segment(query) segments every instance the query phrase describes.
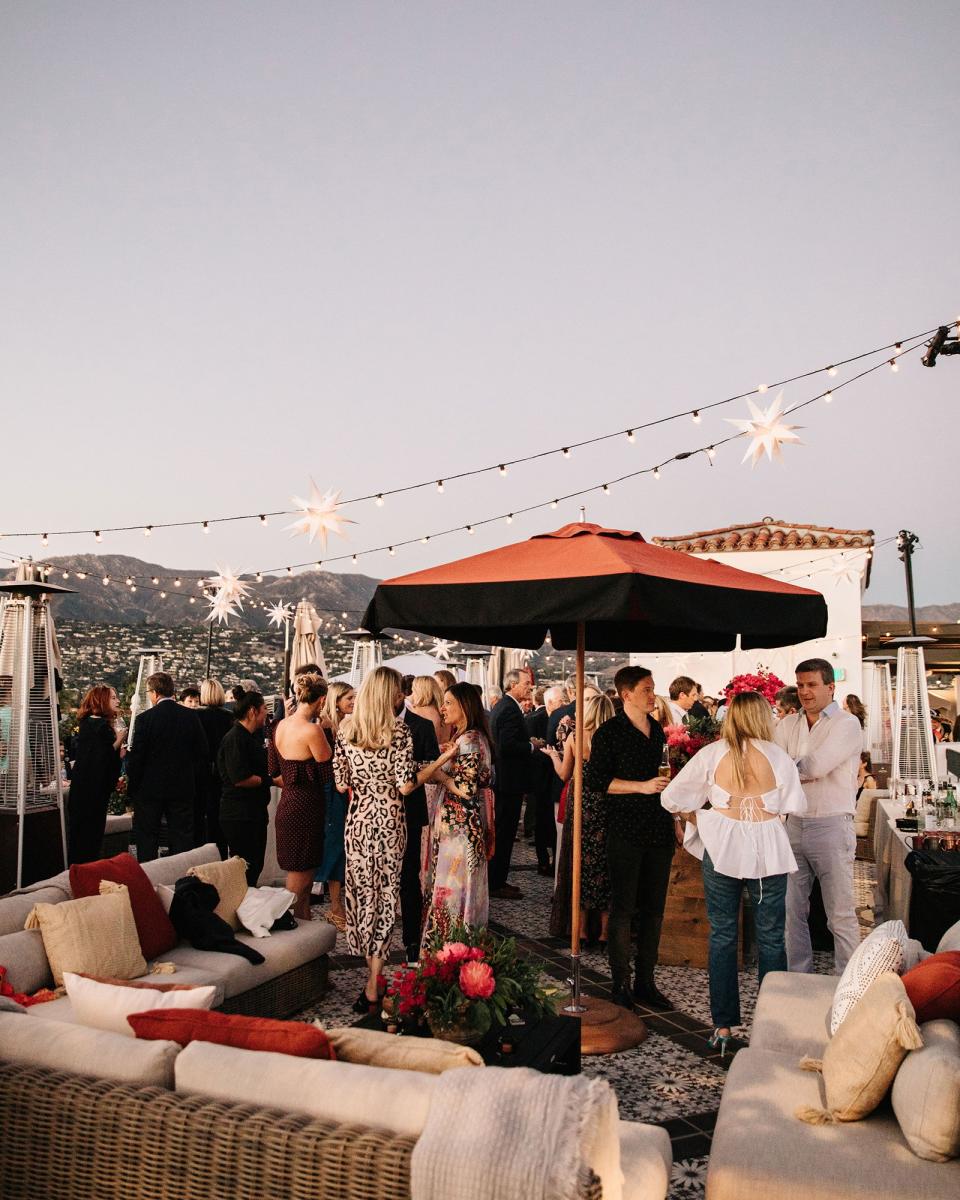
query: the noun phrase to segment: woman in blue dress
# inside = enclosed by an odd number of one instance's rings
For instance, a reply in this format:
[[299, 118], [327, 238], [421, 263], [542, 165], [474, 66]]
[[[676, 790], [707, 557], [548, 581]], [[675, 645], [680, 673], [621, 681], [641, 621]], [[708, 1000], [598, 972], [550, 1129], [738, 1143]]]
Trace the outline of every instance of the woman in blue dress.
[[[345, 874], [345, 860], [344, 837], [347, 794], [337, 790], [334, 781], [326, 783], [326, 799], [323, 859], [315, 875], [316, 881], [325, 883], [329, 891], [330, 905], [329, 920], [342, 933], [345, 929], [345, 911], [342, 891]], [[335, 747], [337, 732], [342, 721], [354, 711], [355, 691], [348, 683], [334, 681], [329, 684], [324, 712], [324, 728], [332, 747]]]

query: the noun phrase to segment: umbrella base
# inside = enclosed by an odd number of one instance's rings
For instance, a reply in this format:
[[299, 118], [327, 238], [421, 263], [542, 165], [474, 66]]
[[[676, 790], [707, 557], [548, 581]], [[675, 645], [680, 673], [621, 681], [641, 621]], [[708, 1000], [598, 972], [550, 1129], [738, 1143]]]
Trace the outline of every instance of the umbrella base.
[[[615, 1053], [638, 1046], [646, 1039], [648, 1031], [644, 1021], [635, 1014], [618, 1005], [592, 996], [581, 995], [580, 1001], [586, 1011], [579, 1014], [581, 1023], [581, 1054], [586, 1055], [598, 1055]], [[564, 1015], [562, 1008], [559, 1015]]]

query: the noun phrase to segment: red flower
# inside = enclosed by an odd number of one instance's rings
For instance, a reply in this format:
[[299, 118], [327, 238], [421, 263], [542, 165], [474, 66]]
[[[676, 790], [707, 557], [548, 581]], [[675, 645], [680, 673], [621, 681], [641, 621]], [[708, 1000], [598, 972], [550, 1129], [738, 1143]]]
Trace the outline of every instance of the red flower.
[[493, 972], [488, 963], [474, 960], [465, 962], [461, 965], [459, 975], [460, 988], [466, 997], [472, 999], [488, 999], [493, 995], [496, 984]]

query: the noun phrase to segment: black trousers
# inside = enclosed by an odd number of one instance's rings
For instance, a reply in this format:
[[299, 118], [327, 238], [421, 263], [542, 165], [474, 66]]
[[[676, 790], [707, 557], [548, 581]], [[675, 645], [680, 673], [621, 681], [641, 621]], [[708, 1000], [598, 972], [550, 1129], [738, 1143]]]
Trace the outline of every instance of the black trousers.
[[238, 856], [246, 860], [248, 865], [246, 875], [248, 887], [256, 887], [263, 868], [267, 841], [268, 825], [267, 814], [254, 819], [221, 819], [221, 829], [226, 842], [230, 856]]
[[161, 820], [165, 815], [167, 824], [168, 848], [170, 854], [182, 853], [193, 848], [194, 810], [194, 799], [192, 795], [185, 797], [177, 795], [157, 796], [138, 795], [133, 800], [133, 830], [138, 862], [152, 861], [158, 857]]
[[658, 958], [660, 935], [675, 846], [652, 847], [633, 844], [610, 835], [607, 848], [611, 904], [608, 931], [608, 949], [611, 971], [615, 987], [630, 988], [630, 957], [631, 925], [635, 920], [637, 943], [635, 966], [635, 986], [648, 988], [654, 984], [654, 969]]
[[495, 852], [489, 863], [488, 874], [489, 887], [491, 891], [502, 888], [506, 883], [524, 795], [520, 792], [496, 791], [495, 796]]
[[551, 760], [545, 754], [535, 754], [532, 758], [532, 782], [531, 789], [526, 798], [527, 812], [532, 814], [535, 850], [539, 867], [549, 867], [556, 847], [556, 825], [552, 783], [556, 774]]
[[96, 861], [101, 858], [106, 822], [109, 793], [93, 794], [82, 789], [71, 790], [68, 803], [68, 864]]
[[403, 943], [406, 950], [419, 958], [419, 947], [423, 930], [423, 897], [420, 878], [420, 859], [423, 824], [411, 821], [408, 816], [406, 824], [406, 844], [401, 867], [400, 884], [400, 903]]
[[194, 845], [198, 847], [214, 841], [222, 858], [226, 858], [227, 848], [220, 825], [219, 817], [222, 783], [219, 776], [211, 773], [202, 775], [198, 785], [197, 794], [194, 804]]

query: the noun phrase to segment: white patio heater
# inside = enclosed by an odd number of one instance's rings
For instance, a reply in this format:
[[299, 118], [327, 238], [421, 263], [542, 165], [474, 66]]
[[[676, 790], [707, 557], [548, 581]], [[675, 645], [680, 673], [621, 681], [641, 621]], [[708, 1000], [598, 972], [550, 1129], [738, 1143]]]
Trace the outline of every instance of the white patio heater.
[[11, 890], [66, 867], [66, 833], [54, 665], [53, 626], [48, 600], [52, 595], [70, 593], [69, 589], [41, 581], [24, 579], [0, 584], [3, 600], [0, 609], [0, 891]]
[[936, 640], [928, 637], [906, 637], [891, 640], [888, 644], [897, 646], [897, 672], [895, 692], [891, 773], [895, 790], [900, 790], [908, 783], [922, 786], [929, 780], [937, 782], [938, 778], [926, 681], [926, 673], [923, 646]]
[[381, 634], [378, 638], [364, 628], [344, 632], [343, 636], [353, 641], [353, 650], [349, 678], [352, 688], [358, 688], [366, 676], [383, 663], [382, 645], [384, 641], [394, 641], [392, 635]]
[[881, 787], [886, 787], [893, 756], [893, 693], [890, 664], [894, 659], [890, 656], [873, 656], [863, 661], [864, 704], [867, 710], [866, 727], [866, 747], [870, 754], [872, 767]]
[[493, 652], [489, 650], [470, 650], [465, 653], [465, 681], [480, 687], [485, 691], [487, 679], [487, 661]]
[[146, 684], [147, 679], [153, 674], [163, 671], [162, 651], [158, 648], [146, 649], [140, 651], [137, 681], [131, 700], [131, 713], [126, 742], [128, 749], [132, 746], [136, 719], [139, 714], [152, 706], [147, 695]]

